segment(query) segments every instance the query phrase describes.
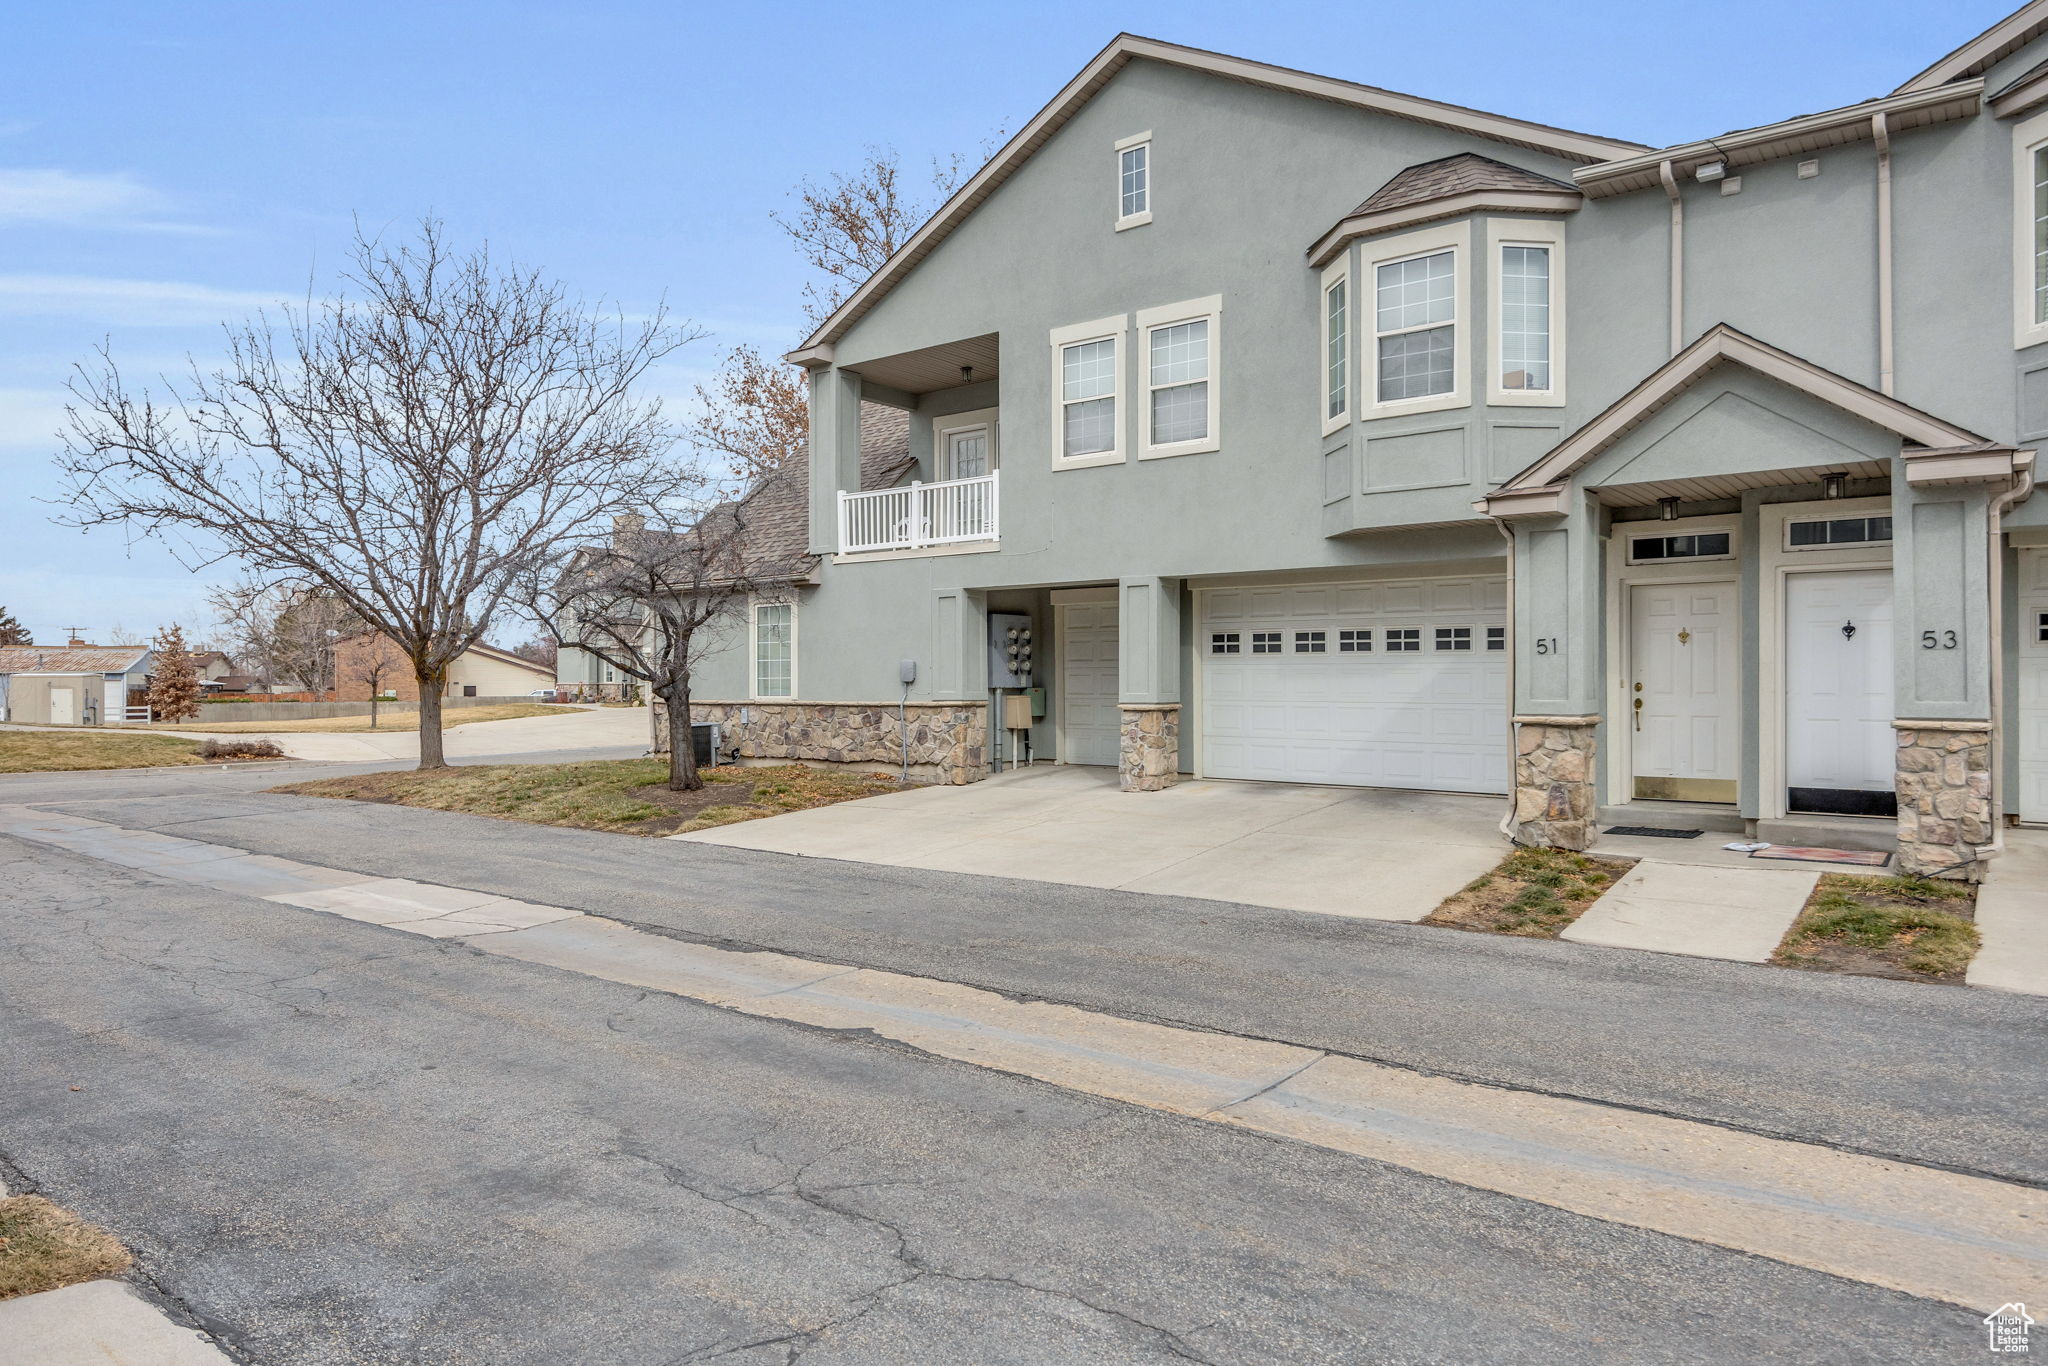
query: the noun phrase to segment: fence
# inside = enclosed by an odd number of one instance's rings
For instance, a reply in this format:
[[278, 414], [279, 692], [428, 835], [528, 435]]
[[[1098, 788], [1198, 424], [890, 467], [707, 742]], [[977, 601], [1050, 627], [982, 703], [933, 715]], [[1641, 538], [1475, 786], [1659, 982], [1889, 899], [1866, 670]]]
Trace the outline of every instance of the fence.
[[992, 475], [855, 493], [842, 490], [839, 495], [839, 549], [843, 553], [906, 549], [997, 539], [998, 531], [998, 475]]

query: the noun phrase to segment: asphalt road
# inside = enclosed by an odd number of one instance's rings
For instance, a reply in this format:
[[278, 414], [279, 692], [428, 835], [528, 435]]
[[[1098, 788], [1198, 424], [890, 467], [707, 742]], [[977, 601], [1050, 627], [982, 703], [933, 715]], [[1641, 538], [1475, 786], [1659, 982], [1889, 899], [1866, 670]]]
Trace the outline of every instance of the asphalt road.
[[162, 778], [86, 775], [35, 784], [0, 782], [0, 801], [38, 800], [86, 816], [355, 870], [451, 884], [600, 913], [667, 934], [923, 975], [1150, 1019], [1297, 1043], [1464, 1078], [1626, 1105], [2034, 1184], [2048, 1184], [2048, 1138], [2039, 1111], [2048, 1004], [2037, 998], [1311, 915], [1231, 904], [786, 856], [676, 841], [645, 840], [406, 809], [261, 794], [277, 775], [164, 771]]
[[[1584, 1218], [1313, 1148], [1078, 1095], [853, 1036], [762, 1020], [319, 914], [210, 892], [0, 836], [0, 1153], [21, 1182], [120, 1232], [162, 1291], [252, 1363], [811, 1364], [1093, 1363], [1978, 1361], [1984, 1349], [1974, 1314], [1718, 1249]], [[716, 904], [737, 880], [728, 852], [687, 845], [553, 844], [531, 829], [429, 817], [414, 827], [464, 872], [489, 862], [533, 897], [541, 867], [591, 900]], [[1031, 965], [1009, 946], [1045, 888], [955, 880], [915, 891], [917, 907], [968, 896], [936, 934], [937, 952], [980, 957], [961, 926], [979, 917], [990, 962]], [[372, 833], [352, 808], [261, 800], [286, 814], [232, 822], [239, 835], [318, 842], [328, 863], [414, 858], [414, 842]], [[800, 882], [857, 926], [879, 921], [882, 891], [837, 866], [765, 861], [764, 896], [789, 897]], [[604, 862], [638, 876], [639, 894], [591, 881]], [[205, 815], [188, 796], [179, 834], [206, 836]], [[1095, 935], [1073, 958], [1115, 957], [1117, 942]], [[1494, 1032], [1504, 1056], [1528, 1051], [1507, 1023]]]

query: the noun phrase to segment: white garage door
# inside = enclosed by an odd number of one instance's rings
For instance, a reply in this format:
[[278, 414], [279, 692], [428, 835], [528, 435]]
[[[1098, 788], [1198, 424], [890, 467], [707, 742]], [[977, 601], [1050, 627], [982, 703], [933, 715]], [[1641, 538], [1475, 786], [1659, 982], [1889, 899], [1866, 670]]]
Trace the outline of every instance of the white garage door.
[[1202, 595], [1198, 645], [1203, 662], [1200, 746], [1203, 774], [1211, 777], [1491, 793], [1507, 791], [1505, 581], [1488, 577], [1207, 590]]

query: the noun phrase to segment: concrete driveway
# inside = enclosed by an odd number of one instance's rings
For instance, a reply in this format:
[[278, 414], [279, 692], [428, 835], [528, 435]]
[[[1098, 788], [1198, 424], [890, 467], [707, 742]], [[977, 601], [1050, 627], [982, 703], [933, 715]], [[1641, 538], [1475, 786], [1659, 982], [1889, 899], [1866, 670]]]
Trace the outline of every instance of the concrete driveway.
[[685, 835], [674, 839], [798, 855], [1192, 897], [1335, 915], [1413, 922], [1506, 856], [1509, 849], [1497, 831], [1502, 799], [1441, 794], [1201, 780], [1151, 794], [1122, 793], [1114, 770], [1076, 765], [1019, 769], [966, 787], [927, 787]]

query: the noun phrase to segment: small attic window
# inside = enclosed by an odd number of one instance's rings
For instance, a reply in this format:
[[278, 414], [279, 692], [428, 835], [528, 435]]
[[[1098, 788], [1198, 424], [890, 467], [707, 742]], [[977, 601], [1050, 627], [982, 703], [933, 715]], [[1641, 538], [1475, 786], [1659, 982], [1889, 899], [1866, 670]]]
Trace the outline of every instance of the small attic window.
[[1150, 131], [1119, 140], [1115, 146], [1117, 162], [1117, 215], [1114, 228], [1119, 231], [1149, 223], [1151, 219]]

